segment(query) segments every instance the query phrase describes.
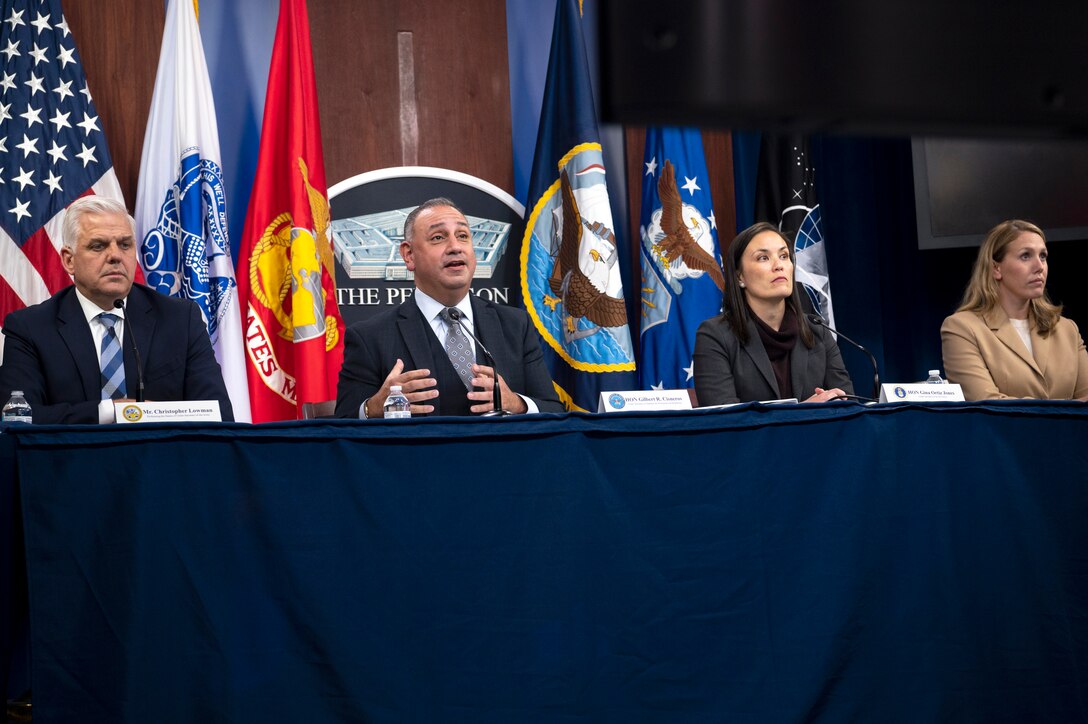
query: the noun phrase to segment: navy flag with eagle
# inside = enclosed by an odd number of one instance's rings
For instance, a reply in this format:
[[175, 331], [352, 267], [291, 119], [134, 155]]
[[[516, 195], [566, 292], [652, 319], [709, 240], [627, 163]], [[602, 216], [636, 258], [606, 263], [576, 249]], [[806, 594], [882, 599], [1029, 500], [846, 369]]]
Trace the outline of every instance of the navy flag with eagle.
[[578, 0], [558, 0], [535, 156], [529, 186], [528, 220], [521, 247], [521, 282], [524, 305], [543, 341], [544, 355], [559, 395], [568, 409], [595, 410], [600, 391], [634, 389], [637, 383], [634, 356], [626, 311], [619, 257], [623, 244], [616, 238], [605, 178], [606, 173], [594, 106]]
[[693, 354], [696, 331], [700, 323], [720, 312], [725, 282], [722, 273], [719, 246], [701, 134], [698, 129], [666, 128], [648, 128], [642, 182], [642, 202], [640, 219], [642, 287], [640, 378], [643, 389], [676, 389], [693, 387]]
[[820, 206], [815, 186], [815, 171], [810, 154], [808, 138], [800, 135], [784, 135], [764, 134], [761, 141], [756, 198], [755, 220], [776, 223], [786, 238], [794, 243], [796, 258], [795, 281], [803, 285], [816, 310], [834, 328], [834, 319]]

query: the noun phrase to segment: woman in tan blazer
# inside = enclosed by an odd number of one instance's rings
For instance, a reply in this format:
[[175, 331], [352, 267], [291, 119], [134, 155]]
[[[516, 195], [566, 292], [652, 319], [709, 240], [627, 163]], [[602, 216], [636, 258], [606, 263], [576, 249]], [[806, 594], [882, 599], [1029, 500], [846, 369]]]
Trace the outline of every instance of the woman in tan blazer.
[[958, 311], [945, 320], [941, 329], [944, 366], [949, 381], [961, 385], [967, 400], [1008, 398], [1069, 399], [1088, 400], [1088, 354], [1076, 324], [1061, 315], [1061, 307], [1048, 299], [1045, 289], [1048, 271], [1047, 252], [1043, 232], [1027, 221], [1011, 220], [1000, 223], [990, 231], [979, 250], [970, 282]]

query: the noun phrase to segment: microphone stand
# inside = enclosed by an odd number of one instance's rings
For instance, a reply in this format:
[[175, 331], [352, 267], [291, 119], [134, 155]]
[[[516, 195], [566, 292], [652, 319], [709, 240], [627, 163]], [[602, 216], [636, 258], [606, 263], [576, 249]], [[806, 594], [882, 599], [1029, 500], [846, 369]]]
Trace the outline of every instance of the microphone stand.
[[495, 376], [493, 387], [493, 410], [483, 414], [482, 417], [496, 417], [513, 415], [502, 407], [501, 389], [499, 383], [497, 366], [494, 357], [482, 342], [463, 324], [461, 311], [454, 307], [449, 307], [448, 312], [449, 317], [459, 326], [461, 330], [475, 342], [484, 353], [492, 368]]
[[872, 402], [879, 400], [880, 392], [880, 380], [877, 362], [874, 355], [864, 346], [848, 337], [844, 334], [830, 327], [825, 319], [817, 314], [808, 314], [806, 316], [810, 323], [817, 327], [824, 327], [838, 338], [842, 338], [850, 344], [865, 353], [868, 357], [872, 365], [874, 373], [873, 394]]
[[[130, 339], [135, 358], [137, 378], [138, 384], [136, 398], [136, 402], [140, 403], [144, 403], [144, 380], [141, 360], [135, 338], [133, 332], [133, 325], [130, 324], [126, 313], [125, 337]], [[116, 299], [112, 305], [117, 309], [126, 312], [124, 299]]]

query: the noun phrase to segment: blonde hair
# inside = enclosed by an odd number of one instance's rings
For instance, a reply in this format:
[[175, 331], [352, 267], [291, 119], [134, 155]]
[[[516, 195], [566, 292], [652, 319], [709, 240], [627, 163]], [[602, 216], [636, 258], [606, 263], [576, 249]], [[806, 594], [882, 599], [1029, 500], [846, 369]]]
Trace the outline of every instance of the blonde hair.
[[[962, 301], [957, 311], [969, 311], [981, 314], [987, 314], [999, 305], [998, 286], [993, 274], [993, 264], [1003, 261], [1009, 245], [1025, 232], [1036, 233], [1045, 242], [1045, 236], [1040, 228], [1028, 221], [1014, 219], [1001, 222], [990, 230], [981, 245]], [[1044, 290], [1043, 296], [1029, 301], [1029, 319], [1042, 337], [1047, 337], [1059, 321], [1063, 306], [1053, 304]]]

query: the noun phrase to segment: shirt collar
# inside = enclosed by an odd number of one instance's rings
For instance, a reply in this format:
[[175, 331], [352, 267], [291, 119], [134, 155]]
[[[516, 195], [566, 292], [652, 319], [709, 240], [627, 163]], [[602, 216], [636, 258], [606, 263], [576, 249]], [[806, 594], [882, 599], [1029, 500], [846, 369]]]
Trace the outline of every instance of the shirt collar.
[[[88, 324], [101, 313], [106, 312], [114, 315], [122, 319], [125, 317], [124, 310], [116, 308], [111, 310], [104, 310], [81, 293], [78, 287], [74, 287], [77, 299], [83, 312]], [[127, 295], [124, 299], [127, 301]]]
[[[433, 320], [447, 307], [417, 288], [413, 295], [417, 305], [427, 320]], [[466, 294], [455, 306], [469, 322], [471, 325], [473, 318], [470, 294]]]

